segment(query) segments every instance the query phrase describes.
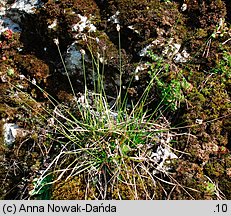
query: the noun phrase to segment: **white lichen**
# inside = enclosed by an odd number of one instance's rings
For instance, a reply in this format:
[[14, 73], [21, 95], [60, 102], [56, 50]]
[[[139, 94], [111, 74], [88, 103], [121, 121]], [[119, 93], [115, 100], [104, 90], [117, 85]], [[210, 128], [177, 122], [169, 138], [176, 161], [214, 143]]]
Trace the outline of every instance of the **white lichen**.
[[48, 24], [48, 29], [55, 29], [57, 25], [57, 19], [55, 19], [49, 26]]
[[13, 4], [12, 4], [10, 8], [13, 9], [15, 9], [26, 12], [27, 13], [34, 13], [36, 9], [42, 6], [43, 4], [44, 3], [40, 0], [15, 0]]
[[180, 53], [178, 53], [173, 57], [173, 61], [176, 63], [186, 63], [188, 60], [190, 56], [189, 53], [188, 54], [186, 50], [184, 50]]
[[178, 159], [177, 155], [173, 153], [168, 145], [163, 145], [165, 146], [160, 145], [159, 147], [158, 145], [156, 152], [151, 155], [152, 160], [154, 160], [156, 165], [157, 164], [159, 165], [155, 168], [157, 169], [153, 171], [153, 174], [159, 173], [157, 172], [160, 171], [162, 172], [165, 171], [169, 169], [170, 168], [166, 165], [165, 164], [167, 161], [168, 160]]
[[95, 32], [96, 30], [96, 28], [90, 21], [86, 16], [83, 16], [79, 14], [78, 15], [80, 19], [80, 21], [76, 24], [72, 26], [72, 31], [76, 32], [81, 33], [85, 30], [87, 30], [87, 32]]
[[148, 51], [151, 50], [152, 46], [153, 48], [153, 44], [150, 44], [146, 46], [139, 52], [139, 56], [142, 57], [147, 56], [148, 55]]
[[166, 56], [168, 58], [173, 58], [179, 51], [181, 47], [181, 45], [177, 43], [173, 43], [172, 40], [172, 38], [168, 44], [167, 44], [162, 52], [163, 56]]
[[1, 33], [7, 30], [10, 30], [14, 32], [21, 32], [22, 30], [20, 26], [22, 16], [25, 16], [25, 12], [27, 14], [35, 13], [36, 9], [40, 7], [44, 4], [41, 0], [16, 0], [10, 5], [9, 3], [7, 6], [7, 1], [2, 0], [0, 3], [1, 4], [0, 11], [0, 33]]
[[134, 26], [135, 25], [131, 25], [127, 27], [135, 32], [135, 33], [140, 34], [140, 31], [137, 30]]
[[181, 52], [181, 44], [173, 42], [173, 38], [171, 38], [168, 43], [164, 48], [162, 52], [162, 55], [167, 58], [170, 59], [171, 59], [176, 63], [183, 63], [187, 62], [190, 57], [190, 54], [186, 51], [185, 47]]
[[139, 79], [139, 72], [141, 72], [148, 69], [149, 68], [149, 64], [145, 63], [143, 63], [145, 64], [141, 63], [138, 65], [137, 66], [135, 70], [135, 77], [134, 78], [137, 82]]
[[119, 20], [119, 16], [120, 12], [119, 11], [115, 11], [117, 12], [107, 20], [115, 24], [120, 24]]

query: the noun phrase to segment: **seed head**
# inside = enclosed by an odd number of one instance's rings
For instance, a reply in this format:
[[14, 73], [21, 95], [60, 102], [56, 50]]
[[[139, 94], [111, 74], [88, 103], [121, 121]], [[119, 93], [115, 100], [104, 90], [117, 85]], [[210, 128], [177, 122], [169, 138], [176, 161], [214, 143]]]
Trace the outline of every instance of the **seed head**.
[[80, 53], [84, 56], [86, 53], [84, 49], [80, 49]]
[[120, 30], [120, 25], [118, 23], [116, 26], [117, 31], [119, 32]]
[[55, 37], [54, 42], [57, 46], [59, 45], [59, 41], [58, 38], [56, 38]]

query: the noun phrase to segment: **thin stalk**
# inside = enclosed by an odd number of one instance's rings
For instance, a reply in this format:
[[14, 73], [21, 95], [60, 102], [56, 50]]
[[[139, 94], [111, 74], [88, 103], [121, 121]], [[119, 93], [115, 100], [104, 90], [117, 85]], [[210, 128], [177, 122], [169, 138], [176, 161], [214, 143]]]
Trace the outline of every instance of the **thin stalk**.
[[117, 24], [118, 37], [119, 49], [119, 70], [120, 74], [119, 81], [119, 92], [117, 98], [116, 104], [117, 106], [117, 112], [118, 110], [118, 113], [121, 108], [121, 102], [122, 86], [122, 63], [121, 48], [121, 43], [120, 28], [119, 24]]
[[71, 89], [73, 94], [76, 100], [76, 95], [74, 90], [73, 87], [73, 86], [70, 79], [66, 66], [63, 58], [61, 53], [58, 41], [55, 42], [55, 43], [58, 49], [59, 54], [64, 68], [66, 74], [69, 82], [70, 84]]

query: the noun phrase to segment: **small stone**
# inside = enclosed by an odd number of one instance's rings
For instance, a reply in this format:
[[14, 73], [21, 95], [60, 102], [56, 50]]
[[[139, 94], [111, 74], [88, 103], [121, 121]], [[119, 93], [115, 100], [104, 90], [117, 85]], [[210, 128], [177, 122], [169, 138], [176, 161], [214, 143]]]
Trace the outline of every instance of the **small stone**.
[[[76, 45], [75, 42], [68, 47], [67, 52], [65, 56], [65, 62], [67, 70], [69, 75], [73, 75], [79, 71], [83, 71], [83, 66], [82, 55], [80, 51]], [[66, 75], [65, 71], [63, 74]]]
[[17, 130], [18, 126], [16, 124], [10, 123], [5, 123], [3, 127], [3, 129], [4, 143], [8, 146], [12, 146], [12, 145], [15, 141], [17, 134]]

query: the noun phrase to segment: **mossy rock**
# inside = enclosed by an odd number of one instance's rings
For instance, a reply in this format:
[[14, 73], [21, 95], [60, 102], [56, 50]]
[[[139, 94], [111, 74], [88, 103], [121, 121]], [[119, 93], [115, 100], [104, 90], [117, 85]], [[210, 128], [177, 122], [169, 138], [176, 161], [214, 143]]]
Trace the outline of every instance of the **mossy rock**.
[[225, 155], [220, 155], [220, 157], [219, 159], [215, 159], [211, 158], [211, 160], [205, 165], [204, 169], [204, 173], [208, 176], [216, 183], [218, 188], [222, 191], [225, 197], [223, 198], [228, 199], [230, 199], [231, 195], [230, 194], [231, 185], [230, 181], [231, 159], [230, 161], [231, 158], [229, 154], [223, 154]]
[[86, 199], [88, 200], [95, 199], [98, 195], [97, 189], [96, 189], [94, 185], [91, 184], [87, 185], [87, 183], [85, 180], [84, 176], [80, 174], [80, 175], [73, 177], [72, 177], [67, 180], [61, 180], [54, 184], [53, 187], [52, 191], [52, 195], [51, 199], [58, 200], [82, 200]]
[[137, 1], [111, 0], [106, 2], [106, 6], [103, 4], [100, 6], [102, 13], [101, 19], [106, 22], [106, 31], [113, 43], [118, 44], [118, 33], [115, 26], [119, 23], [120, 27], [121, 39], [121, 45], [126, 51], [128, 53], [136, 57], [138, 52], [143, 48], [143, 43], [146, 42], [145, 46], [151, 38], [154, 39], [158, 36], [158, 29], [164, 29], [165, 37], [170, 34], [170, 30], [173, 26], [176, 21], [179, 12], [177, 9], [177, 4], [173, 3], [167, 4], [158, 0], [144, 1]]
[[35, 78], [38, 83], [41, 83], [41, 81], [45, 81], [48, 76], [50, 75], [49, 72], [49, 66], [43, 61], [37, 58], [33, 55], [16, 55], [15, 58], [16, 63], [23, 74], [24, 74], [30, 78]]
[[[122, 171], [119, 176], [114, 179], [113, 181], [106, 183], [107, 185], [106, 197], [103, 199], [113, 199], [134, 200], [138, 199], [142, 200], [153, 199], [161, 199], [161, 188], [151, 177], [143, 178], [136, 173], [130, 169], [129, 174]], [[94, 184], [92, 179], [86, 179], [89, 177], [82, 175], [84, 174], [80, 174], [74, 177], [71, 177], [67, 180], [64, 179], [57, 182], [53, 185], [52, 199], [65, 200], [69, 199], [73, 200], [78, 199], [78, 200], [87, 199], [102, 199], [103, 194], [105, 193], [104, 188], [100, 187], [100, 184], [98, 184], [98, 179]], [[129, 179], [126, 178], [129, 177]]]

